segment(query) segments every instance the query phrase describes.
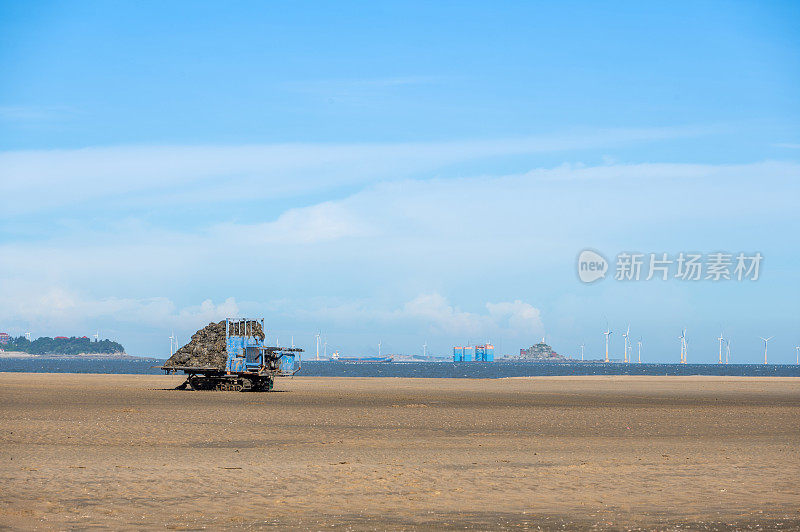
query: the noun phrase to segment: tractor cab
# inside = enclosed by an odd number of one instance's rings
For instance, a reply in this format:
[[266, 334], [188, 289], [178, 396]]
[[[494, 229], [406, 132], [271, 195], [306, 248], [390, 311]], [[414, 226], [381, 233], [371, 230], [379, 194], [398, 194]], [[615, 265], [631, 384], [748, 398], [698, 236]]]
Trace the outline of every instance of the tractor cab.
[[229, 373], [253, 373], [258, 375], [291, 376], [301, 369], [300, 354], [303, 350], [298, 348], [283, 348], [275, 346], [268, 346], [264, 344], [264, 319], [261, 320], [261, 331], [256, 331], [254, 320], [238, 320], [227, 318], [226, 323], [226, 344], [227, 358], [225, 370]]

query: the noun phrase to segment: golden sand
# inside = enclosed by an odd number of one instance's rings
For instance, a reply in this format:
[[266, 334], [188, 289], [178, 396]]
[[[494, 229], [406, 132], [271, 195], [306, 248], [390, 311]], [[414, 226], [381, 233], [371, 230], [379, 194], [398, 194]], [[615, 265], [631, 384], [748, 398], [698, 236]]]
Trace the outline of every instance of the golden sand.
[[454, 528], [675, 528], [800, 527], [800, 378], [671, 377], [578, 377], [487, 380], [364, 378], [296, 378], [277, 381], [274, 393], [199, 392], [171, 390], [183, 377], [157, 376], [0, 373], [0, 527], [27, 528], [273, 528], [431, 529]]

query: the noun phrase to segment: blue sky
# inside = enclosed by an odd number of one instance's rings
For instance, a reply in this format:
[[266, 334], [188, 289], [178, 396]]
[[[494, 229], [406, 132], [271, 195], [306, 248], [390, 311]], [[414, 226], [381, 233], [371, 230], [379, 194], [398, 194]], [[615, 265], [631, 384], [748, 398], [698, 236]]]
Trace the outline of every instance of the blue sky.
[[[317, 329], [342, 353], [374, 353], [379, 339], [387, 352], [419, 352], [425, 340], [434, 353], [447, 354], [453, 344], [492, 340], [502, 353], [514, 353], [543, 336], [560, 352], [574, 355], [583, 341], [589, 357], [601, 355], [606, 318], [616, 332], [631, 322], [632, 338], [642, 336], [646, 361], [677, 361], [679, 330], [688, 327], [691, 362], [715, 361], [719, 332], [731, 338], [734, 362], [755, 362], [764, 357], [758, 336], [772, 335], [770, 360], [793, 363], [800, 338], [797, 201], [800, 196], [800, 5], [791, 2], [617, 3], [367, 3], [175, 2], [5, 2], [0, 10], [0, 329], [42, 335], [100, 333], [119, 340], [134, 354], [166, 354], [171, 329], [184, 339], [206, 322], [231, 315], [265, 316], [272, 336], [311, 348]], [[757, 282], [578, 282], [575, 259], [582, 248], [596, 248], [612, 260], [618, 252], [761, 252], [766, 259]], [[611, 355], [621, 356], [622, 342], [614, 336]]]

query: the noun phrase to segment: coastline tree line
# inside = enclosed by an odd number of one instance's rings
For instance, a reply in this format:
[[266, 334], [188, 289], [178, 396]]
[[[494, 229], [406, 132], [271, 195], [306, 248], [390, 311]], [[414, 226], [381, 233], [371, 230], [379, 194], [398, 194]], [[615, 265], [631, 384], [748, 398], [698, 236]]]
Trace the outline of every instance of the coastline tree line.
[[67, 338], [58, 338], [42, 337], [31, 341], [22, 336], [11, 338], [5, 349], [12, 351], [18, 351], [36, 355], [63, 355], [124, 353], [124, 347], [120, 344], [110, 340], [92, 341], [88, 338], [71, 337]]

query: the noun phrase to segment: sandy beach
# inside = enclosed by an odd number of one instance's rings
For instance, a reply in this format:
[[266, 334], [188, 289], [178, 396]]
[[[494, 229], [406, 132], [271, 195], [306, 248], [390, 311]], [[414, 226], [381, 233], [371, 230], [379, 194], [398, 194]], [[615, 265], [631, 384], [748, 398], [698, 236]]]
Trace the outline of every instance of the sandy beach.
[[162, 528], [444, 529], [594, 528], [605, 529], [733, 528], [792, 529], [800, 528], [800, 380], [789, 378], [663, 377], [567, 377], [488, 380], [345, 378], [299, 378], [278, 380], [275, 393], [198, 392], [172, 390], [181, 376], [42, 374], [0, 373], [0, 482], [0, 528]]

